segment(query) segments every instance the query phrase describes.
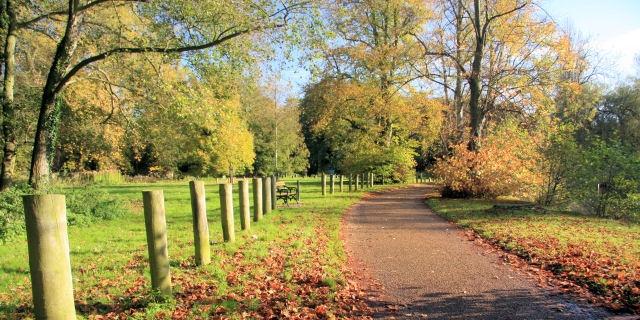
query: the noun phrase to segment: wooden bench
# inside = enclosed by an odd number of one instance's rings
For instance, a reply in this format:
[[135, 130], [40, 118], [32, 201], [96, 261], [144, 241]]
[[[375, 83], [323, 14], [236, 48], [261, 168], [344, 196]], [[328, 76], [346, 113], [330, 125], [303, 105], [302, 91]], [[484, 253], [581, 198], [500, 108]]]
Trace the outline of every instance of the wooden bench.
[[288, 206], [290, 201], [295, 200], [297, 205], [299, 202], [299, 191], [297, 187], [292, 187], [288, 186], [282, 181], [278, 181], [276, 184], [276, 201], [283, 200], [283, 203]]

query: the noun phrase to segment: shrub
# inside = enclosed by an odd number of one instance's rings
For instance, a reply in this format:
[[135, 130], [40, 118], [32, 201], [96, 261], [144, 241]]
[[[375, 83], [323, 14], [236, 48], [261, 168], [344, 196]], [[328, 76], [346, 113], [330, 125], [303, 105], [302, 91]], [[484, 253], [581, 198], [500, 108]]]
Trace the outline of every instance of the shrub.
[[[71, 188], [49, 190], [48, 193], [58, 193], [66, 195], [67, 220], [69, 225], [82, 225], [97, 220], [109, 220], [123, 215], [128, 211], [121, 202], [110, 197], [109, 194], [95, 187]], [[0, 193], [0, 241], [5, 241], [23, 233], [25, 229], [23, 204], [22, 200], [22, 196], [26, 194], [33, 194], [34, 190], [27, 185], [18, 185], [4, 192]]]
[[476, 151], [468, 150], [467, 145], [463, 143], [454, 147], [451, 155], [438, 161], [432, 170], [435, 176], [443, 181], [444, 187], [443, 195], [457, 197], [473, 197], [493, 198], [506, 195], [533, 198], [542, 180], [538, 167], [540, 156], [534, 137], [514, 126], [507, 125], [488, 136], [479, 140], [481, 147]]
[[115, 199], [106, 192], [98, 188], [90, 186], [60, 190], [58, 192], [66, 195], [67, 217], [69, 224], [84, 224], [96, 220], [110, 220], [124, 215], [127, 211], [121, 202]]
[[0, 193], [0, 241], [5, 241], [14, 237], [15, 236], [23, 233], [25, 229], [24, 218], [24, 212], [22, 198], [23, 195], [33, 193], [33, 191], [27, 184], [21, 184]]
[[588, 213], [595, 214], [603, 217], [622, 218], [637, 220], [640, 212], [640, 157], [632, 151], [616, 143], [596, 140], [578, 150], [579, 155], [568, 174], [567, 181], [567, 188], [571, 199], [575, 201]]

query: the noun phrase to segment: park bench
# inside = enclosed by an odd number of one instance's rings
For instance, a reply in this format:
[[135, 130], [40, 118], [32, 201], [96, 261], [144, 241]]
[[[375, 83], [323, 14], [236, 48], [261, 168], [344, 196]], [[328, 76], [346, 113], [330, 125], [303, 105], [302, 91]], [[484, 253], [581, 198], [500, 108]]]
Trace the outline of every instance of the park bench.
[[298, 205], [299, 203], [299, 189], [296, 187], [288, 186], [282, 181], [278, 181], [276, 184], [276, 201], [283, 200], [283, 203], [288, 206], [290, 201], [295, 200]]

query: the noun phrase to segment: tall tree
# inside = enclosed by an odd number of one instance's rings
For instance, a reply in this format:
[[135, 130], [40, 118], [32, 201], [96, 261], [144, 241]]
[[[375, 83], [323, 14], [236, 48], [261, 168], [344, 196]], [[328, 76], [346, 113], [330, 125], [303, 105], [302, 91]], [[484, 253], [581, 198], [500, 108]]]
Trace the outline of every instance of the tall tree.
[[[204, 2], [196, 4], [179, 1], [157, 1], [150, 3], [143, 1], [135, 1], [132, 10], [139, 13], [146, 28], [154, 32], [158, 39], [117, 37], [118, 41], [109, 43], [95, 51], [77, 53], [78, 44], [88, 35], [83, 34], [84, 27], [90, 20], [91, 15], [78, 0], [69, 0], [66, 12], [66, 24], [56, 49], [42, 94], [32, 156], [29, 182], [37, 188], [47, 181], [50, 169], [47, 155], [52, 129], [48, 123], [56, 109], [56, 101], [60, 93], [73, 77], [90, 65], [110, 57], [124, 54], [147, 53], [177, 54], [206, 49], [222, 45], [233, 39], [255, 32], [282, 27], [288, 23], [294, 11], [304, 6], [306, 2], [287, 1], [266, 1], [257, 5], [252, 1], [243, 1], [232, 6], [221, 6], [215, 1]], [[128, 35], [129, 27], [120, 26], [118, 35]], [[99, 3], [112, 3], [116, 1], [94, 0]], [[123, 42], [131, 45], [121, 46]]]

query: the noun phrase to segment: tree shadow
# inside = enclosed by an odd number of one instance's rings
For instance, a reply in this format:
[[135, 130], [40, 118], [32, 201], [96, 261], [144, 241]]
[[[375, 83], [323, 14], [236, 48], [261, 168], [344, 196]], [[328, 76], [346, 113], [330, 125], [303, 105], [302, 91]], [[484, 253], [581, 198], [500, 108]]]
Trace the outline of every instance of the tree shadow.
[[378, 318], [414, 319], [424, 317], [431, 319], [526, 319], [601, 319], [610, 315], [605, 311], [582, 306], [556, 295], [553, 296], [547, 293], [522, 289], [512, 289], [508, 290], [490, 290], [475, 294], [454, 294], [438, 292], [422, 295], [407, 305], [395, 306], [387, 301], [371, 301], [371, 305], [376, 311], [373, 317]]

